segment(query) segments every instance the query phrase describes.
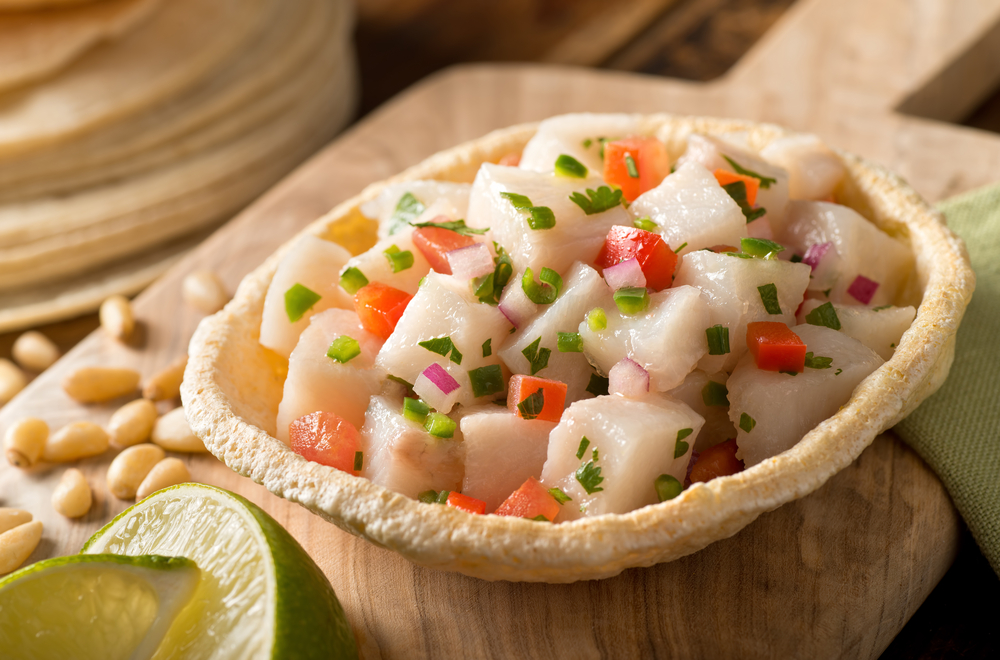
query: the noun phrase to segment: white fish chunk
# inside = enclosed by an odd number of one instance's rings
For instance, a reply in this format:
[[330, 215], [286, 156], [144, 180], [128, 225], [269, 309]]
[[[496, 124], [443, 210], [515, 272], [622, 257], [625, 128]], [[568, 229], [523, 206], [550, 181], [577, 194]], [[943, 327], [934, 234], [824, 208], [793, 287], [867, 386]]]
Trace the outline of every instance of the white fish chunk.
[[760, 152], [760, 156], [768, 162], [784, 169], [789, 175], [789, 198], [795, 200], [822, 200], [831, 198], [846, 173], [846, 168], [837, 155], [826, 146], [818, 136], [810, 134], [802, 134], [777, 139], [765, 146]]
[[[885, 360], [890, 360], [904, 333], [910, 326], [916, 314], [915, 308], [911, 306], [901, 307], [875, 308], [853, 305], [833, 305], [841, 324], [841, 332], [859, 341], [876, 352]], [[805, 316], [824, 303], [822, 299], [806, 299], [799, 313], [798, 319], [800, 323], [805, 323]]]
[[468, 207], [471, 184], [424, 180], [393, 183], [385, 187], [376, 198], [362, 205], [360, 210], [364, 216], [379, 221], [379, 238], [383, 239], [406, 227], [411, 215], [397, 213], [397, 207], [406, 193], [410, 193], [419, 203], [416, 215], [411, 219], [415, 222], [427, 221], [437, 215], [445, 215], [452, 219], [464, 218]]
[[[414, 246], [412, 238], [414, 227], [404, 227], [394, 234], [380, 240], [369, 250], [348, 260], [344, 268], [354, 267], [361, 271], [369, 282], [378, 282], [412, 294], [416, 293], [420, 281], [430, 270], [430, 265], [420, 250]], [[408, 251], [412, 254], [413, 262], [412, 266], [395, 272], [393, 262], [387, 255], [386, 250], [392, 249], [394, 245], [400, 253]]]
[[571, 156], [583, 164], [596, 176], [602, 176], [603, 168], [600, 138], [613, 140], [643, 134], [643, 116], [634, 114], [601, 114], [579, 113], [552, 117], [541, 122], [536, 133], [526, 145], [522, 153], [519, 168], [548, 173], [553, 172], [555, 160], [562, 154]]

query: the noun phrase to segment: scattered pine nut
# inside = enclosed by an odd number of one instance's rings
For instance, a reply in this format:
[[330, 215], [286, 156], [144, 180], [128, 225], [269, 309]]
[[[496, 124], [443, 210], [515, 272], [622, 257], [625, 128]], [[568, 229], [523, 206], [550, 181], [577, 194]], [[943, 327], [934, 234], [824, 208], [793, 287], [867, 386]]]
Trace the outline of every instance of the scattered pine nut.
[[24, 563], [36, 548], [41, 538], [43, 528], [41, 521], [34, 520], [20, 525], [12, 529], [0, 534], [0, 576], [16, 569]]
[[120, 295], [113, 295], [102, 302], [99, 312], [100, 325], [109, 335], [122, 342], [127, 342], [133, 333], [135, 325], [134, 316], [131, 305], [128, 299]]
[[180, 388], [188, 358], [186, 354], [173, 362], [168, 366], [155, 374], [144, 384], [142, 392], [143, 397], [152, 401], [159, 401], [173, 399], [179, 397]]
[[187, 304], [206, 314], [212, 314], [220, 310], [229, 299], [220, 280], [211, 270], [201, 270], [187, 274], [182, 283], [182, 297]]
[[140, 374], [132, 369], [90, 366], [81, 368], [70, 374], [63, 381], [62, 386], [65, 392], [72, 398], [81, 403], [92, 403], [103, 402], [134, 393], [138, 386], [140, 378]]
[[152, 444], [140, 444], [125, 449], [114, 459], [108, 469], [107, 476], [107, 485], [109, 492], [119, 499], [131, 499], [136, 497], [137, 489], [155, 465], [164, 459], [165, 454], [162, 448]]
[[8, 508], [0, 508], [0, 534], [20, 525], [31, 521], [32, 517], [31, 513], [20, 509]]
[[60, 356], [59, 349], [49, 338], [37, 331], [29, 331], [20, 335], [15, 341], [12, 347], [12, 354], [17, 363], [25, 369], [35, 372], [42, 372], [54, 363]]
[[178, 407], [158, 419], [152, 433], [152, 441], [161, 447], [169, 451], [191, 453], [203, 453], [207, 451], [201, 439], [194, 435], [187, 421], [182, 407]]
[[27, 385], [27, 379], [24, 373], [13, 363], [5, 358], [0, 358], [0, 406], [6, 403], [10, 400]]
[[109, 445], [109, 437], [106, 431], [97, 424], [87, 421], [79, 421], [67, 425], [58, 430], [48, 439], [43, 450], [42, 459], [47, 462], [66, 462], [101, 454], [107, 450]]
[[91, 489], [82, 472], [75, 468], [69, 468], [63, 474], [52, 495], [51, 502], [54, 510], [67, 518], [77, 518], [83, 516], [90, 510], [93, 499]]
[[7, 461], [12, 465], [19, 468], [29, 468], [38, 461], [42, 454], [49, 435], [49, 426], [39, 418], [21, 418], [7, 429], [4, 439], [4, 448]]
[[135, 494], [136, 500], [141, 500], [153, 493], [167, 487], [190, 481], [190, 474], [187, 467], [179, 458], [166, 458], [155, 465], [139, 486]]
[[108, 431], [111, 444], [117, 447], [124, 448], [148, 441], [150, 437], [158, 415], [155, 405], [147, 399], [137, 399], [126, 404], [117, 410], [111, 417], [108, 424]]

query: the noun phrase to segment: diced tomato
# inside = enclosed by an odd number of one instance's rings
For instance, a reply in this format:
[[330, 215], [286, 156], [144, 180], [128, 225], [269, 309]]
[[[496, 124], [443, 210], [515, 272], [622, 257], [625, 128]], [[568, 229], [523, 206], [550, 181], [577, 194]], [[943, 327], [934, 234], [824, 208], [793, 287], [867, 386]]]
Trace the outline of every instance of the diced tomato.
[[484, 501], [474, 498], [453, 491], [447, 496], [446, 505], [474, 514], [484, 514], [486, 505]]
[[737, 181], [742, 181], [745, 185], [747, 202], [750, 206], [754, 206], [760, 183], [757, 178], [750, 176], [737, 174], [720, 168], [715, 170], [714, 175], [720, 185], [724, 186]]
[[398, 321], [413, 296], [401, 290], [377, 282], [373, 282], [358, 290], [355, 295], [354, 302], [355, 310], [364, 329], [383, 339], [387, 339], [392, 333]]
[[315, 412], [299, 418], [289, 424], [290, 445], [293, 451], [309, 460], [353, 474], [359, 474], [354, 469], [356, 453], [360, 446], [360, 436], [356, 428], [342, 417], [330, 412]]
[[504, 166], [515, 167], [519, 165], [521, 157], [521, 153], [517, 152], [513, 152], [505, 155], [499, 159], [498, 164]]
[[690, 473], [690, 479], [692, 483], [709, 481], [714, 478], [738, 473], [744, 469], [744, 465], [736, 456], [737, 448], [736, 439], [731, 439], [701, 452]]
[[[415, 229], [412, 235], [413, 243], [425, 257], [434, 271], [444, 274], [452, 274], [451, 269], [445, 254], [452, 250], [471, 245], [477, 242], [470, 236], [464, 235], [448, 229], [437, 227], [420, 227]], [[438, 216], [431, 222], [440, 222], [450, 220], [444, 216]]]
[[558, 502], [536, 478], [529, 477], [520, 488], [509, 496], [497, 509], [494, 513], [501, 516], [519, 517], [533, 519], [541, 515], [551, 522], [558, 514], [561, 507]]
[[[658, 186], [670, 172], [669, 158], [663, 144], [654, 137], [633, 137], [620, 140], [604, 143], [604, 178], [607, 183], [621, 188], [623, 195], [628, 201], [632, 201], [645, 192]], [[638, 177], [630, 175], [626, 154], [631, 156]]]
[[[514, 413], [523, 418], [558, 422], [564, 410], [568, 384], [558, 381], [520, 374], [516, 374], [510, 378], [508, 389], [508, 408]], [[526, 401], [531, 397], [541, 391], [543, 399], [540, 411], [529, 408], [538, 400]]]
[[597, 258], [596, 265], [600, 270], [636, 257], [646, 279], [646, 286], [656, 291], [667, 288], [671, 285], [678, 260], [678, 255], [674, 253], [659, 234], [632, 227], [613, 226], [607, 236], [606, 241]]
[[806, 345], [786, 324], [779, 322], [753, 322], [748, 324], [746, 337], [748, 347], [754, 357], [757, 367], [762, 370], [800, 372], [804, 370]]

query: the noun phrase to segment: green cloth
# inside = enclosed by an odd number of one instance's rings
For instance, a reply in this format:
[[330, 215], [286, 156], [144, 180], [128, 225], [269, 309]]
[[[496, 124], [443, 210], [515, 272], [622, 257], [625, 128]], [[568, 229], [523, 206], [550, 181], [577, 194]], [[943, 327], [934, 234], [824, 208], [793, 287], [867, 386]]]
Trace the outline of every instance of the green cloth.
[[895, 428], [896, 433], [913, 448], [939, 476], [983, 553], [995, 571], [1000, 575], [1000, 185], [993, 185], [947, 200], [938, 206], [947, 218], [949, 227], [965, 241], [977, 279], [976, 289], [957, 334], [955, 360], [944, 386]]

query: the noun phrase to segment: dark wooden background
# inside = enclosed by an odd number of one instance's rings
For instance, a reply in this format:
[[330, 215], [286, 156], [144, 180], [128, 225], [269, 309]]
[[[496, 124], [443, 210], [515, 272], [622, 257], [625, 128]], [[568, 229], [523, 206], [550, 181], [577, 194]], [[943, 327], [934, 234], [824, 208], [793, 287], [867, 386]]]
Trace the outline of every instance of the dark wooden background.
[[[722, 75], [779, 19], [795, 0], [519, 0], [358, 0], [356, 40], [362, 84], [359, 118], [421, 78], [450, 65], [462, 62], [508, 61], [571, 64], [706, 82]], [[995, 629], [1000, 600], [1000, 581], [965, 531], [956, 563], [884, 654], [882, 658], [1000, 658], [1000, 641]], [[95, 314], [38, 328], [66, 350], [98, 326]], [[1000, 90], [962, 121], [964, 125], [1000, 133], [1000, 94]], [[10, 346], [18, 333], [0, 334], [0, 357], [10, 357]]]

